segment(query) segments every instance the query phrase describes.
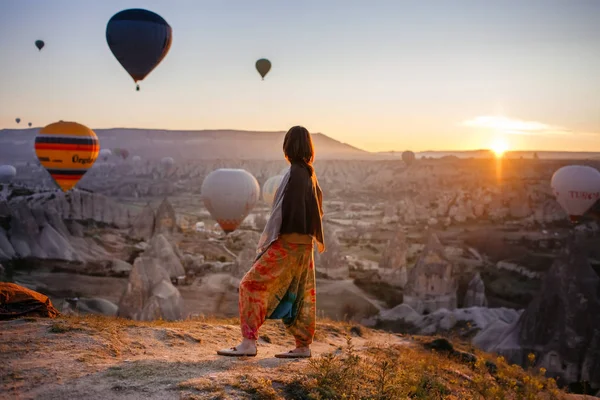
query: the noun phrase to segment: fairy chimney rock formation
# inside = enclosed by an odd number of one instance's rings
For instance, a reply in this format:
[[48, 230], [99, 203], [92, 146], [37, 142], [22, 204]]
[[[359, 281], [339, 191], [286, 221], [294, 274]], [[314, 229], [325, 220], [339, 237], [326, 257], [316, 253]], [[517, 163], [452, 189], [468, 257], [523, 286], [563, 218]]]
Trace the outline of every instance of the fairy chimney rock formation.
[[165, 198], [157, 209], [155, 223], [155, 233], [162, 234], [167, 234], [175, 232], [177, 229], [177, 223], [176, 214], [174, 209], [168, 200]]
[[589, 249], [571, 242], [550, 269], [538, 294], [529, 305], [521, 317], [518, 328], [520, 345], [523, 350], [520, 360], [510, 360], [524, 365], [526, 356], [530, 352], [540, 355], [536, 366], [546, 368], [549, 376], [559, 377], [564, 383], [587, 381], [593, 388], [600, 389], [600, 319], [597, 314], [600, 309], [600, 278], [591, 266], [588, 259]]
[[485, 285], [483, 281], [479, 272], [478, 271], [469, 283], [463, 304], [463, 308], [476, 307], [487, 307], [488, 303], [485, 293]]
[[431, 234], [425, 247], [415, 266], [410, 270], [404, 296], [404, 303], [408, 305], [421, 314], [427, 314], [442, 308], [445, 308], [450, 310], [456, 308], [457, 302], [456, 294], [457, 284], [456, 279], [453, 274], [453, 266], [446, 256], [443, 247], [435, 234]]
[[390, 284], [390, 285], [402, 288], [406, 285], [408, 277], [407, 274], [407, 257], [408, 247], [403, 229], [399, 228], [394, 235], [389, 241], [384, 251], [379, 265], [380, 269], [379, 274], [382, 280]]
[[154, 211], [149, 204], [144, 207], [141, 213], [137, 215], [137, 216], [133, 222], [132, 227], [130, 232], [130, 236], [136, 239], [147, 241], [153, 236], [155, 227], [155, 221], [156, 219]]

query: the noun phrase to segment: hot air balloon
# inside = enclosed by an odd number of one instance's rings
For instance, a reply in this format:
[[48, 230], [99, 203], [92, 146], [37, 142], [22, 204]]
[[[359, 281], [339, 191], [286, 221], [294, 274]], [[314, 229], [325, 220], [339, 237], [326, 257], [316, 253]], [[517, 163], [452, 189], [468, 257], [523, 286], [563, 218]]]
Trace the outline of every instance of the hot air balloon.
[[35, 142], [35, 150], [40, 163], [45, 167], [59, 187], [65, 192], [72, 189], [94, 163], [98, 157], [100, 148], [98, 139], [94, 131], [81, 124], [73, 122], [57, 122], [46, 126], [40, 130]]
[[163, 170], [165, 174], [170, 174], [174, 169], [175, 160], [171, 157], [165, 157], [161, 159], [160, 163]]
[[125, 161], [129, 156], [129, 151], [126, 149], [121, 149], [120, 154], [120, 155]]
[[552, 177], [551, 182], [551, 186], [554, 194], [558, 202], [570, 217], [571, 221], [576, 222], [594, 203], [600, 199], [600, 172], [594, 168], [588, 166], [574, 165], [563, 167], [557, 170]]
[[277, 175], [268, 179], [263, 186], [262, 191], [262, 195], [263, 199], [267, 204], [272, 205], [275, 197], [276, 192], [281, 182], [283, 175]]
[[28, 126], [31, 127], [32, 125], [31, 121], [30, 123], [29, 121]]
[[[127, 9], [116, 14], [109, 20], [106, 30], [106, 39], [109, 47], [115, 57], [136, 83], [142, 80], [159, 64], [169, 51], [172, 41], [172, 29], [166, 21], [159, 15], [150, 11], [142, 9]], [[136, 85], [136, 90], [139, 90], [139, 85]]]
[[279, 172], [278, 175], [280, 175], [284, 176], [290, 168], [290, 166], [288, 165]]
[[17, 172], [15, 167], [11, 165], [0, 165], [0, 183], [10, 183], [16, 175]]
[[45, 45], [44, 41], [40, 40], [36, 40], [35, 42], [35, 46], [37, 47], [40, 52], [41, 50]]
[[101, 151], [100, 149], [99, 156], [104, 160], [102, 161], [107, 161], [108, 159], [112, 154], [112, 153], [110, 149], [102, 149]]
[[18, 123], [20, 123], [21, 119], [20, 118], [16, 118], [15, 121]]
[[410, 165], [414, 162], [416, 158], [414, 152], [410, 151], [404, 151], [402, 154], [402, 160], [407, 164], [405, 165]]
[[205, 205], [211, 215], [219, 224], [225, 233], [229, 233], [234, 231], [244, 220], [255, 205], [259, 197], [260, 188], [258, 183], [254, 176], [247, 171], [242, 169], [218, 169], [211, 172], [204, 180], [201, 189], [202, 197]]
[[255, 65], [257, 70], [261, 76], [264, 81], [264, 78], [270, 70], [271, 68], [271, 63], [269, 60], [265, 59], [260, 59], [258, 60], [257, 60]]
[[171, 157], [165, 157], [161, 159], [161, 164], [163, 164], [165, 166], [170, 166], [174, 165], [175, 162], [173, 158]]
[[135, 163], [137, 163], [141, 161], [141, 157], [137, 155], [132, 157], [132, 161]]

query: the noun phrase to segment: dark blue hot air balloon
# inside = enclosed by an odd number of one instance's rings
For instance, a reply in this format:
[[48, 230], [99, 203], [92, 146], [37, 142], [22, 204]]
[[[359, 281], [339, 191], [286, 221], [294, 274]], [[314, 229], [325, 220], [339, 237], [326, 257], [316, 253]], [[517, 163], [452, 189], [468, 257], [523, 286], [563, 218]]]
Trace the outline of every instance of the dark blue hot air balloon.
[[[159, 64], [169, 51], [172, 41], [172, 27], [159, 15], [150, 11], [142, 9], [127, 9], [116, 14], [108, 21], [106, 32], [107, 43], [114, 56], [130, 75], [136, 83], [142, 80]], [[136, 89], [139, 90], [139, 84]]]

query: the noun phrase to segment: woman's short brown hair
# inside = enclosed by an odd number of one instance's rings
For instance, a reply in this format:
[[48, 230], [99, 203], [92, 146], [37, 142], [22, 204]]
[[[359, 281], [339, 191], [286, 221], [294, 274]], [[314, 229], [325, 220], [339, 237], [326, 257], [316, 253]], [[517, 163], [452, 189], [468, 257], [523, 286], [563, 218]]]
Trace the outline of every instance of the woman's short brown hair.
[[311, 166], [314, 160], [314, 149], [311, 136], [308, 130], [301, 126], [294, 126], [288, 130], [285, 136], [283, 144], [283, 149], [286, 159], [291, 162], [301, 162]]

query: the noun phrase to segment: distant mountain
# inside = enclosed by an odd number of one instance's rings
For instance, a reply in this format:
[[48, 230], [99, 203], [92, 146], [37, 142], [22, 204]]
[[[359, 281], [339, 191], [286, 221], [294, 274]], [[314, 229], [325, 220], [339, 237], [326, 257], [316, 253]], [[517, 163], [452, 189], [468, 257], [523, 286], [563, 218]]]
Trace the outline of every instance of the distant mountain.
[[[530, 159], [534, 158], [534, 154], [537, 154], [539, 159], [568, 160], [600, 159], [600, 152], [576, 152], [554, 151], [509, 151], [505, 153], [504, 157], [513, 159], [518, 158]], [[451, 156], [464, 159], [469, 158], [487, 158], [492, 157], [495, 155], [491, 150], [483, 149], [481, 150], [451, 151], [431, 151], [415, 152], [416, 158], [439, 158]], [[388, 151], [375, 153], [382, 158], [400, 158], [404, 151]]]
[[[285, 132], [246, 131], [242, 130], [196, 130], [192, 131], [126, 128], [95, 129], [101, 143], [101, 148], [127, 148], [131, 155], [138, 155], [146, 159], [157, 159], [167, 156], [180, 160], [209, 159], [250, 159], [267, 160], [280, 159], [282, 155], [282, 143]], [[320, 133], [314, 133], [313, 138], [316, 149], [317, 159], [359, 160], [396, 159], [401, 157], [402, 151], [369, 152], [339, 141]], [[32, 146], [39, 128], [0, 130], [0, 164], [8, 163], [29, 162], [37, 160]], [[473, 150], [469, 151], [431, 151], [415, 152], [418, 158], [439, 158], [451, 156], [462, 158], [489, 158], [494, 154], [489, 150]], [[600, 159], [600, 153], [586, 152], [548, 152], [541, 151], [537, 152], [539, 159]], [[534, 151], [508, 151], [505, 156], [509, 158], [533, 158]]]
[[[139, 155], [144, 158], [151, 159], [169, 156], [179, 160], [204, 159], [280, 159], [282, 155], [282, 145], [285, 132], [270, 132], [231, 130], [206, 130], [188, 131], [145, 129], [116, 128], [112, 129], [95, 129], [103, 148], [127, 148], [132, 155]], [[6, 162], [30, 161], [34, 159], [33, 145], [38, 129], [8, 129], [0, 130], [0, 159]], [[341, 142], [320, 133], [315, 133], [313, 139], [318, 159], [368, 159], [377, 158], [374, 154]]]

